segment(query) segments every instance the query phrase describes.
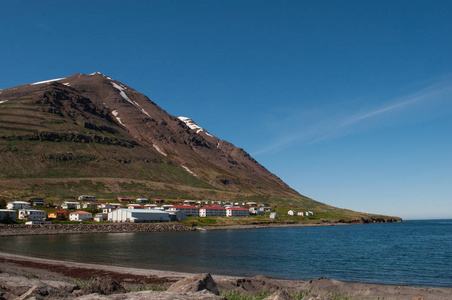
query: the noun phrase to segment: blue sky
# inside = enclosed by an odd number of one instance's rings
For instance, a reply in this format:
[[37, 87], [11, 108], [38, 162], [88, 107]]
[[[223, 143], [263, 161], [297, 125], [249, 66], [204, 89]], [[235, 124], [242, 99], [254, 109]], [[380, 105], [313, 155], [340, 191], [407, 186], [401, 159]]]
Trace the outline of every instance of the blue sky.
[[331, 205], [361, 211], [401, 216], [406, 219], [427, 218], [452, 218], [452, 17], [452, 1], [168, 1], [36, 1], [0, 0], [3, 15], [0, 19], [0, 88], [83, 73], [99, 71], [144, 93], [173, 116], [188, 116], [211, 133], [242, 148], [300, 193]]

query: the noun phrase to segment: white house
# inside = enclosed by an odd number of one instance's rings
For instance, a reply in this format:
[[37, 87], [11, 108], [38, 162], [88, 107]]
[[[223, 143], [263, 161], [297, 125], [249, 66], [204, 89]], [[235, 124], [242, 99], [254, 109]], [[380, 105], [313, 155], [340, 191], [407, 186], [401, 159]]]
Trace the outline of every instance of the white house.
[[69, 220], [74, 221], [89, 221], [93, 220], [93, 218], [92, 213], [87, 212], [83, 211], [76, 211], [69, 214]]
[[166, 211], [174, 211], [179, 210], [185, 213], [186, 216], [193, 216], [198, 217], [199, 213], [199, 208], [195, 206], [185, 205], [175, 205], [171, 207]]
[[79, 201], [90, 201], [95, 202], [96, 200], [95, 196], [85, 195], [80, 195], [78, 198]]
[[221, 216], [226, 216], [226, 209], [220, 206], [204, 206], [199, 209], [199, 217]]
[[296, 213], [298, 214], [296, 215], [301, 216], [307, 216], [307, 212], [303, 211], [300, 211]]
[[38, 220], [42, 220], [46, 219], [46, 212], [42, 210], [28, 209], [20, 209], [18, 213], [18, 219], [25, 220], [33, 220], [37, 221]]
[[315, 214], [311, 211], [308, 211], [306, 212], [307, 216], [312, 216]]
[[204, 206], [209, 204], [209, 201], [205, 200], [200, 200], [195, 202], [197, 203], [197, 204], [201, 206]]
[[221, 205], [223, 202], [219, 200], [215, 200], [210, 202], [213, 204]]
[[155, 204], [147, 204], [143, 206], [145, 207], [143, 208], [148, 209], [153, 209], [159, 206]]
[[248, 209], [241, 207], [230, 207], [226, 208], [226, 216], [229, 217], [248, 217], [250, 214]]
[[276, 212], [272, 212], [272, 214], [271, 212], [269, 217], [272, 219], [278, 219], [279, 218]]
[[61, 209], [81, 209], [81, 204], [78, 202], [74, 202], [64, 201], [62, 205], [61, 204]]
[[11, 221], [15, 221], [16, 217], [16, 212], [15, 210], [5, 209], [0, 209], [0, 221], [2, 221], [6, 219], [9, 219]]
[[249, 210], [250, 214], [255, 215], [263, 215], [265, 214], [260, 208], [256, 207], [250, 207]]
[[296, 211], [292, 210], [289, 210], [287, 214], [291, 216], [295, 216], [296, 215]]
[[29, 202], [19, 201], [14, 201], [7, 203], [7, 204], [6, 208], [9, 209], [17, 209], [15, 210], [22, 209], [29, 209], [31, 205]]
[[169, 213], [164, 211], [145, 209], [123, 209], [121, 208], [108, 213], [108, 221], [113, 222], [131, 222], [135, 223], [148, 222], [166, 222], [170, 221]]

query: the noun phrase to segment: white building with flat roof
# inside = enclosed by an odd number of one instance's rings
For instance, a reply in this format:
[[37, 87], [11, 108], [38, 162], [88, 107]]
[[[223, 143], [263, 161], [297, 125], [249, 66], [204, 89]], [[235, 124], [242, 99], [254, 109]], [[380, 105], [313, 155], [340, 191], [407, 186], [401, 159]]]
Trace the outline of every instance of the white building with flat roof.
[[186, 216], [193, 216], [198, 217], [199, 213], [199, 208], [195, 206], [185, 205], [175, 205], [166, 210], [169, 211], [174, 211], [179, 210], [185, 213]]
[[18, 219], [25, 220], [45, 220], [46, 218], [46, 212], [42, 210], [28, 209], [20, 209], [18, 213]]
[[113, 222], [130, 222], [134, 223], [153, 222], [169, 222], [170, 220], [169, 213], [165, 211], [156, 210], [150, 209], [124, 209], [120, 208], [122, 209], [117, 209], [108, 213], [108, 221]]
[[7, 204], [6, 208], [9, 209], [29, 209], [31, 205], [29, 202], [19, 201], [12, 201], [8, 203]]
[[76, 211], [69, 214], [69, 220], [74, 221], [89, 221], [93, 220], [93, 214], [85, 211]]
[[226, 208], [226, 216], [229, 217], [249, 217], [250, 213], [249, 210], [243, 207], [230, 207]]
[[199, 209], [199, 217], [207, 217], [226, 216], [226, 209], [220, 206], [204, 206]]

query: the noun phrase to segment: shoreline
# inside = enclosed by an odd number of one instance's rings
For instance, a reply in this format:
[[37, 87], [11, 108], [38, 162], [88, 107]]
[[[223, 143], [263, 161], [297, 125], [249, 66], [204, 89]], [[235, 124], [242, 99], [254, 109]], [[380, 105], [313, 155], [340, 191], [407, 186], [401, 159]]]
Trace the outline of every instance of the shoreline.
[[[84, 263], [68, 261], [61, 261], [0, 252], [0, 273], [11, 274], [15, 276], [27, 276], [42, 280], [54, 280], [72, 282], [91, 279], [97, 276], [104, 276], [108, 275], [125, 284], [152, 285], [161, 285], [167, 288], [175, 282], [196, 273], [157, 270]], [[435, 299], [442, 300], [449, 299], [452, 294], [452, 288], [438, 287], [422, 287], [387, 285], [352, 282], [345, 282], [324, 278], [319, 278], [306, 281], [279, 279], [273, 279], [261, 275], [253, 277], [245, 277], [222, 275], [212, 275], [219, 288], [226, 290], [237, 288], [237, 282], [260, 282], [260, 286], [277, 286], [292, 291], [307, 291], [319, 294], [326, 293], [339, 293], [346, 294], [355, 299], [370, 299], [383, 298], [387, 300], [394, 299]]]
[[[322, 223], [318, 224], [294, 223], [285, 224], [281, 223], [240, 224], [234, 225], [216, 225], [197, 227], [190, 227], [181, 223], [173, 222], [168, 223], [110, 223], [88, 224], [59, 224], [37, 225], [13, 224], [0, 224], [0, 236], [39, 235], [68, 234], [103, 233], [122, 233], [145, 232], [167, 232], [190, 231], [244, 229], [284, 228], [291, 227], [307, 227], [330, 226], [361, 225], [365, 225], [368, 223]], [[378, 223], [369, 223], [373, 225]]]

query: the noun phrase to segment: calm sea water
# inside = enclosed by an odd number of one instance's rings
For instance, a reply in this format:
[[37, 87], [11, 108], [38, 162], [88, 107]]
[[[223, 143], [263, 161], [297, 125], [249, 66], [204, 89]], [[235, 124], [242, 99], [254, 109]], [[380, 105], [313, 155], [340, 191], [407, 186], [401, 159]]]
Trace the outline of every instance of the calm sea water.
[[158, 233], [122, 233], [0, 237], [0, 251], [39, 257], [72, 261], [155, 269], [246, 276], [262, 274], [277, 278], [307, 280], [321, 276], [346, 281], [354, 281], [385, 284], [424, 286], [452, 287], [452, 220], [423, 220], [391, 224], [377, 224], [346, 226], [302, 227], [192, 232]]

